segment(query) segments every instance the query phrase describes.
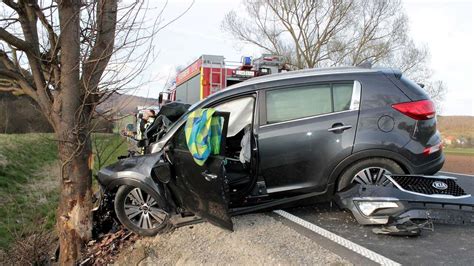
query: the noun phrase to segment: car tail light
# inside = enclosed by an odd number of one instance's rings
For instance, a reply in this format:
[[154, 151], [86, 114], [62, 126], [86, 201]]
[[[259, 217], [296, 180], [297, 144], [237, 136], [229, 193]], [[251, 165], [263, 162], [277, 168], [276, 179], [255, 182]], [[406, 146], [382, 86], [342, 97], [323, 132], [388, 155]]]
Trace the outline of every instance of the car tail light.
[[430, 119], [434, 117], [436, 112], [435, 107], [433, 102], [429, 100], [420, 100], [422, 101], [409, 102], [394, 104], [392, 106], [393, 108], [407, 116], [408, 116], [416, 120], [425, 120]]
[[442, 150], [442, 142], [439, 143], [433, 146], [424, 148], [423, 153], [426, 157], [427, 156], [431, 154], [440, 150]]

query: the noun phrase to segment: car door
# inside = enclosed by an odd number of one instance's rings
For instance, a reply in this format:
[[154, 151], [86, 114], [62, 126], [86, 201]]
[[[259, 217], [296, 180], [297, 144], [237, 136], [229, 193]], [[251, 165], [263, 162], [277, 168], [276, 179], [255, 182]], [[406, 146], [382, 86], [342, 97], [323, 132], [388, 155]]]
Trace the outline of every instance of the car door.
[[263, 99], [260, 104], [261, 119], [258, 132], [259, 154], [260, 161], [259, 172], [265, 179], [268, 193], [308, 191], [322, 191], [326, 189], [330, 172], [333, 167], [352, 152], [359, 110], [360, 92], [360, 82], [353, 81], [330, 82], [286, 87], [266, 90]]
[[192, 155], [188, 149], [185, 136], [184, 125], [174, 135], [168, 148], [167, 154], [174, 170], [174, 176], [170, 181], [169, 185], [177, 199], [184, 208], [213, 224], [228, 230], [233, 230], [233, 225], [228, 212], [229, 194], [224, 164], [225, 166], [225, 143], [228, 125], [229, 113], [221, 112], [217, 112], [213, 115], [219, 116], [224, 118], [220, 155], [210, 155], [203, 166], [199, 166], [193, 159]]

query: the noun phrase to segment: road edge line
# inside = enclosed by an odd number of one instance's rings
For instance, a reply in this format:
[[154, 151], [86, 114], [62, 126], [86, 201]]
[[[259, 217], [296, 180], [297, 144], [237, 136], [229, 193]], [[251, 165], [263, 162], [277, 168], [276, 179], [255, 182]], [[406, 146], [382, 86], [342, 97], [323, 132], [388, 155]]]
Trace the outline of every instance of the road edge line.
[[292, 214], [282, 210], [274, 210], [273, 212], [297, 224], [318, 234], [358, 254], [366, 258], [382, 265], [401, 265], [401, 264], [368, 249], [362, 246], [342, 237], [331, 232], [323, 228], [311, 223]]
[[444, 171], [439, 171], [438, 173], [445, 174], [447, 174], [450, 175], [448, 174], [457, 175], [470, 177], [474, 177], [474, 175], [459, 173]]

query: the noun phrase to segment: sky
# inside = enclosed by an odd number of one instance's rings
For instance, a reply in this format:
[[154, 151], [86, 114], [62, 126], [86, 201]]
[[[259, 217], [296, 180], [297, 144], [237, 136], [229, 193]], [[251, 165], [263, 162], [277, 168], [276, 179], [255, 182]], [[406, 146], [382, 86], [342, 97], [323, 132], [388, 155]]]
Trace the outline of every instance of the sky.
[[[474, 116], [474, 48], [473, 1], [445, 0], [401, 0], [409, 20], [409, 36], [419, 45], [426, 45], [430, 51], [430, 65], [433, 70], [433, 80], [443, 80], [448, 90], [442, 105], [441, 115], [467, 115]], [[151, 63], [146, 74], [148, 82], [136, 90], [128, 93], [141, 96], [156, 98], [163, 89], [170, 75], [177, 66], [186, 66], [203, 54], [223, 55], [228, 61], [239, 61], [242, 55], [258, 57], [262, 52], [252, 46], [240, 44], [233, 40], [231, 36], [221, 30], [221, 23], [226, 13], [232, 10], [241, 10], [241, 0], [196, 0], [190, 10], [181, 18], [158, 33], [155, 47], [159, 51], [156, 60]], [[163, 20], [168, 21], [177, 16], [191, 4], [193, 0], [170, 0], [165, 10]]]

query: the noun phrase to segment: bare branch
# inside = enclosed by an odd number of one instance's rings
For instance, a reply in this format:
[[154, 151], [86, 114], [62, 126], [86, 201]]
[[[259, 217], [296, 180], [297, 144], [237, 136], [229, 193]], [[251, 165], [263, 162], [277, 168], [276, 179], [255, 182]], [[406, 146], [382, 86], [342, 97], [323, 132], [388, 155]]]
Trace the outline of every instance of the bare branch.
[[18, 49], [23, 51], [27, 51], [29, 50], [31, 46], [25, 41], [15, 36], [7, 31], [3, 28], [0, 28], [0, 39], [13, 46]]
[[100, 0], [98, 5], [97, 12], [97, 32], [96, 41], [87, 60], [84, 64], [82, 83], [85, 89], [92, 91], [96, 89], [108, 63], [112, 54], [114, 47], [117, 12], [117, 3], [113, 1]]
[[13, 10], [18, 11], [19, 9], [19, 8], [18, 4], [14, 2], [11, 0], [3, 0], [3, 4], [4, 3], [12, 9], [15, 9]]

